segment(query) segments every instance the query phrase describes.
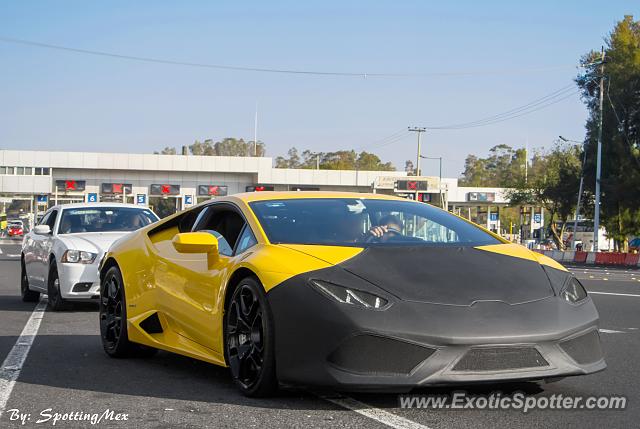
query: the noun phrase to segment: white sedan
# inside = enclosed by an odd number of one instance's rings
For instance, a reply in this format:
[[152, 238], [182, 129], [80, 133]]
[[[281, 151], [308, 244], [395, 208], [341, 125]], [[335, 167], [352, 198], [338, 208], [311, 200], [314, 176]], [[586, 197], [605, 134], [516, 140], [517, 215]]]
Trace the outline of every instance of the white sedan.
[[91, 203], [89, 204], [72, 204], [55, 206], [48, 210], [38, 224], [23, 238], [21, 260], [21, 292], [23, 301], [38, 301], [41, 293], [48, 294], [48, 307], [55, 311], [66, 309], [68, 301], [90, 301], [99, 299], [98, 263], [113, 242], [130, 232], [157, 221], [158, 217], [147, 208], [130, 204], [108, 203]]

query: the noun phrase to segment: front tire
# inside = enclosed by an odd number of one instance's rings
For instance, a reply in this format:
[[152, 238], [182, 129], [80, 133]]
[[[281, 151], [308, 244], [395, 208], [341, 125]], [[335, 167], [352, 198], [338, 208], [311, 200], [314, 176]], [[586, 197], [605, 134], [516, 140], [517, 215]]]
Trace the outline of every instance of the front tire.
[[38, 302], [40, 298], [40, 292], [29, 290], [29, 282], [24, 261], [22, 258], [21, 263], [21, 296], [23, 302]]
[[61, 311], [67, 309], [67, 304], [61, 296], [60, 289], [60, 282], [57, 267], [55, 262], [51, 262], [49, 270], [49, 274], [47, 284], [48, 308], [52, 311]]
[[156, 353], [157, 349], [140, 345], [132, 342], [128, 340], [126, 303], [124, 289], [124, 285], [121, 273], [117, 266], [113, 266], [107, 272], [101, 282], [100, 291], [99, 317], [101, 338], [104, 350], [109, 356], [114, 358], [135, 357], [147, 357]]
[[275, 368], [275, 345], [274, 336], [275, 332], [272, 314], [263, 287], [255, 277], [247, 277], [241, 281], [234, 291], [229, 303], [225, 316], [224, 330], [225, 334], [225, 358], [231, 370], [233, 380], [243, 394], [250, 397], [262, 397], [271, 395], [277, 390], [278, 384]]

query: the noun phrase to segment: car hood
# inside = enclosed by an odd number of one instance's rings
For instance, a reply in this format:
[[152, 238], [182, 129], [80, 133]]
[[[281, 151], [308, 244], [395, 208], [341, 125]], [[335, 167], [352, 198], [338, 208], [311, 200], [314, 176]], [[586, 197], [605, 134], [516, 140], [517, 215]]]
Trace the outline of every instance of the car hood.
[[[549, 278], [534, 253], [519, 245], [504, 244], [478, 247], [373, 246], [364, 249], [351, 258], [334, 263], [345, 270], [404, 300], [440, 304], [469, 306], [482, 301], [496, 301], [514, 305], [540, 300], [554, 295]], [[305, 252], [314, 257], [313, 246], [306, 246]]]
[[81, 250], [100, 254], [107, 251], [112, 244], [118, 239], [130, 233], [131, 232], [109, 232], [105, 233], [88, 233], [68, 234], [60, 235], [59, 238], [62, 243], [69, 249]]

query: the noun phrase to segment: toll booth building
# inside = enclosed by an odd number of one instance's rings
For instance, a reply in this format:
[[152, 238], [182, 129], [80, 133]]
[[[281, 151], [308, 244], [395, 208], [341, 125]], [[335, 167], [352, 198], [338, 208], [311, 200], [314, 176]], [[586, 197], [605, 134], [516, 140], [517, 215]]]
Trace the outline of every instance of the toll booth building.
[[[0, 210], [12, 210], [15, 206], [20, 213], [40, 213], [55, 204], [86, 202], [102, 202], [115, 201], [139, 204], [151, 207], [159, 216], [165, 216], [212, 198], [247, 191], [286, 190], [318, 190], [371, 192], [373, 182], [380, 172], [295, 169], [277, 169], [272, 167], [273, 159], [266, 157], [233, 157], [108, 153], [0, 150]], [[388, 172], [384, 174], [396, 177], [406, 176], [404, 172]]]

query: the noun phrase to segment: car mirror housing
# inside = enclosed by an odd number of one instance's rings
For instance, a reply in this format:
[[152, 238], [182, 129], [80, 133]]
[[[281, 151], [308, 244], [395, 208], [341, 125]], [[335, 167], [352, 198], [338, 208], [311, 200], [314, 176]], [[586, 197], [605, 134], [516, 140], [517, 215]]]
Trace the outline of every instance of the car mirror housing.
[[205, 232], [189, 232], [187, 233], [180, 233], [175, 235], [172, 241], [174, 248], [180, 253], [205, 253], [209, 255], [218, 255], [218, 241], [216, 237], [209, 233]]
[[51, 233], [51, 227], [50, 229], [49, 225], [38, 225], [33, 228], [33, 232], [36, 234], [41, 235], [47, 235]]

